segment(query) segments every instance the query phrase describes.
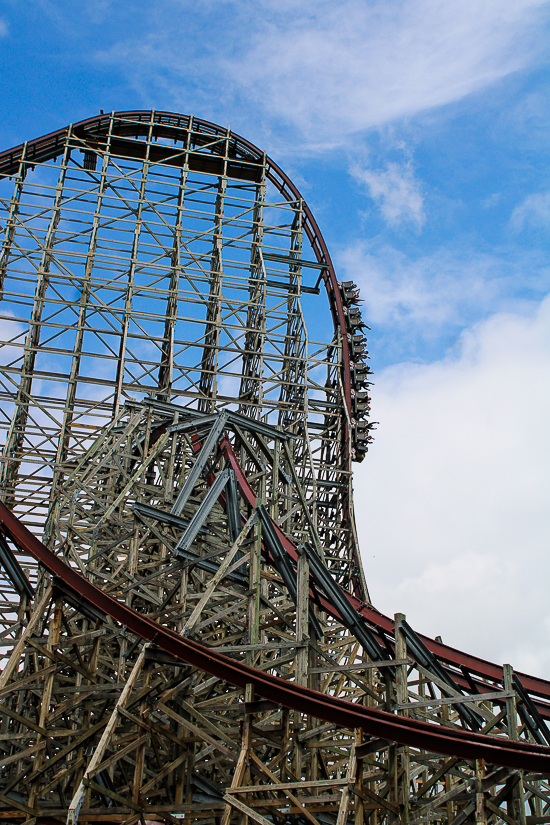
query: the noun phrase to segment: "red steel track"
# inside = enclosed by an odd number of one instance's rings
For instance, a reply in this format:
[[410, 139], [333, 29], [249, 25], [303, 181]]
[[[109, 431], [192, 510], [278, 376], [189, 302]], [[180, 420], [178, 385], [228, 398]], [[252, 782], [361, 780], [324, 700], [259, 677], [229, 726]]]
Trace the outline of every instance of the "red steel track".
[[550, 773], [550, 748], [530, 743], [458, 730], [394, 715], [381, 710], [368, 708], [309, 689], [257, 670], [189, 639], [184, 638], [116, 600], [92, 584], [43, 545], [4, 504], [0, 502], [0, 529], [21, 551], [29, 554], [49, 571], [64, 592], [96, 611], [101, 611], [142, 639], [153, 643], [182, 662], [194, 666], [236, 687], [244, 688], [247, 683], [253, 684], [256, 694], [278, 704], [346, 728], [360, 727], [368, 734], [380, 739], [466, 759], [484, 758], [488, 763], [514, 768]]

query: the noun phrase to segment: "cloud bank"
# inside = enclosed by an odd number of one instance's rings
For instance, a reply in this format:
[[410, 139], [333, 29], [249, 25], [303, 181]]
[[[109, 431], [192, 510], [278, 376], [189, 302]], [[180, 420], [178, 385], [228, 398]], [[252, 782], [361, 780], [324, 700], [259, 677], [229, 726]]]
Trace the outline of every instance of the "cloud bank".
[[550, 295], [532, 316], [500, 313], [463, 333], [459, 355], [425, 366], [402, 364], [390, 367], [377, 377], [373, 395], [373, 417], [381, 422], [367, 459], [355, 470], [355, 495], [360, 541], [373, 604], [389, 614], [402, 610], [416, 629], [433, 635], [441, 634], [445, 642], [500, 662], [510, 662], [517, 668], [550, 676], [550, 653], [547, 642], [550, 620], [547, 584], [550, 577], [550, 324]]

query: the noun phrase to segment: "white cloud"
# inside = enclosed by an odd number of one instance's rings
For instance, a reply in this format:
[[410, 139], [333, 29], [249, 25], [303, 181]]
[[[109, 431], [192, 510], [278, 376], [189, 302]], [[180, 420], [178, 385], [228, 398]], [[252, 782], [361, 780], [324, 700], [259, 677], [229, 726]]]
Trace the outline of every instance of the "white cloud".
[[546, 228], [550, 226], [550, 191], [545, 192], [535, 193], [528, 196], [519, 204], [514, 209], [511, 216], [511, 225], [516, 230], [520, 230], [524, 228], [526, 224], [530, 224], [536, 227]]
[[423, 199], [418, 181], [416, 181], [409, 165], [401, 166], [393, 162], [389, 162], [385, 171], [375, 171], [371, 169], [354, 167], [352, 173], [356, 179], [365, 184], [371, 197], [379, 206], [383, 216], [387, 223], [392, 226], [405, 222], [413, 223], [420, 229], [425, 219], [423, 207]]
[[499, 314], [463, 333], [460, 355], [425, 366], [399, 364], [376, 376], [373, 391], [373, 415], [380, 423], [369, 455], [355, 472], [356, 506], [361, 546], [372, 600], [384, 613], [405, 612], [412, 626], [431, 635], [441, 634], [445, 642], [493, 660], [510, 662], [517, 668], [550, 676], [548, 580], [550, 576], [550, 296], [546, 297], [535, 315]]
[[394, 339], [399, 335], [403, 340], [417, 334], [424, 340], [432, 339], [441, 333], [453, 333], [492, 311], [509, 308], [511, 302], [531, 298], [539, 299], [549, 290], [547, 259], [539, 260], [536, 253], [520, 253], [507, 249], [497, 250], [492, 255], [476, 252], [466, 247], [460, 250], [440, 248], [430, 254], [411, 256], [391, 247], [364, 242], [359, 242], [341, 251], [336, 257], [339, 271], [343, 279], [352, 279], [359, 285], [364, 303], [364, 315], [379, 332], [390, 328]]
[[490, 84], [531, 61], [539, 31], [535, 35], [534, 23], [541, 23], [543, 2], [527, 0], [466, 0], [460, 3], [450, 3], [443, 0], [404, 0], [391, 4], [379, 1], [347, 0], [341, 3], [319, 2], [312, 13], [310, 2], [299, 2], [279, 15], [273, 14], [273, 2], [260, 4], [272, 13], [251, 39], [252, 46], [227, 64], [236, 82], [244, 87], [275, 114], [288, 118], [307, 130], [311, 137], [320, 132], [349, 133], [381, 124], [457, 100]]
[[7, 22], [2, 18], [0, 18], [0, 38], [3, 38], [8, 36], [9, 32], [9, 28]]
[[331, 0], [282, 2], [270, 0], [245, 0], [200, 4], [163, 1], [148, 22], [146, 34], [131, 32], [125, 41], [119, 37], [96, 58], [119, 65], [144, 96], [160, 92], [177, 107], [199, 102], [212, 117], [224, 118], [232, 111], [231, 123], [256, 138], [276, 122], [280, 134], [282, 120], [301, 131], [312, 146], [337, 144], [357, 132], [456, 101], [534, 62], [544, 47], [547, 4], [544, 0], [466, 0], [455, 4], [444, 0], [398, 0], [392, 4], [381, 0], [344, 0], [336, 4]]

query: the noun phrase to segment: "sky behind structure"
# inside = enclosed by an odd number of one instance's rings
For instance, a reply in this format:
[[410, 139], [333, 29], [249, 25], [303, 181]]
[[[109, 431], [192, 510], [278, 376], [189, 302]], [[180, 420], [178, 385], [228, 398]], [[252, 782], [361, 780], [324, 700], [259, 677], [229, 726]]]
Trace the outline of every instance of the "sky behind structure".
[[315, 214], [342, 279], [353, 278], [361, 287], [374, 373], [373, 416], [380, 423], [369, 456], [356, 472], [356, 505], [366, 573], [374, 603], [385, 612], [405, 611], [412, 626], [476, 653], [550, 676], [550, 502], [550, 185], [549, 4], [535, 0], [422, 0], [311, 2], [300, 0], [133, 0], [125, 1], [5, 0], [0, 6], [2, 149], [103, 111], [145, 108], [191, 113], [230, 127], [268, 152], [298, 185]]

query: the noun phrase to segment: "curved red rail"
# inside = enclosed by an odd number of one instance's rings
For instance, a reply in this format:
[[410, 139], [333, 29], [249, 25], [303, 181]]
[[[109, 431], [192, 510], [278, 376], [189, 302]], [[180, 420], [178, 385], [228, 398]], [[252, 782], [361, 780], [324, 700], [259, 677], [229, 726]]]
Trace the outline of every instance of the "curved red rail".
[[[490, 680], [503, 681], [503, 667], [436, 641], [422, 634], [418, 634], [429, 650], [444, 662], [459, 668], [463, 665], [472, 673]], [[384, 633], [394, 635], [394, 621], [370, 605], [366, 604], [342, 588], [342, 593], [357, 612], [361, 614], [369, 623]], [[249, 484], [227, 438], [223, 438], [220, 445], [236, 474], [243, 497], [252, 508], [256, 505], [256, 496]], [[538, 696], [550, 699], [550, 681], [518, 672], [518, 675], [526, 689]], [[296, 546], [275, 523], [273, 525], [285, 550], [296, 562], [297, 558]], [[325, 610], [338, 619], [340, 615], [331, 604], [321, 596], [321, 602]]]
[[[179, 658], [240, 686], [243, 682], [259, 680], [256, 688], [260, 694], [293, 708], [342, 724], [343, 712], [351, 726], [360, 725], [374, 735], [400, 742], [425, 747], [444, 753], [467, 756], [485, 756], [488, 760], [512, 767], [528, 767], [523, 756], [521, 763], [505, 760], [506, 747], [514, 754], [524, 753], [526, 747], [539, 761], [535, 770], [549, 770], [550, 749], [521, 742], [502, 744], [504, 740], [493, 737], [481, 737], [481, 745], [486, 751], [475, 750], [476, 734], [446, 729], [366, 709], [310, 691], [279, 679], [247, 671], [246, 667], [188, 640], [183, 639], [106, 596], [51, 553], [0, 502], [0, 514], [4, 529], [21, 548], [43, 563], [45, 567], [95, 604], [106, 599], [104, 610], [131, 628], [131, 618], [138, 636], [151, 639]], [[268, 158], [268, 177], [287, 201], [302, 200], [306, 220], [304, 228], [318, 262], [326, 265], [324, 279], [335, 326], [345, 329], [344, 309], [332, 261], [320, 230], [309, 208], [292, 182], [274, 161]], [[98, 115], [0, 153], [0, 175], [14, 174], [22, 158], [30, 165], [57, 157], [71, 128], [85, 135], [88, 130], [95, 135], [108, 128], [111, 115]], [[426, 646], [442, 661], [457, 668], [466, 667], [471, 673], [490, 680], [503, 681], [502, 667], [419, 634]], [[343, 591], [355, 610], [383, 634], [393, 634], [393, 621], [355, 596]], [[550, 681], [518, 672], [526, 690], [550, 701]], [[174, 113], [154, 112], [155, 126], [161, 133], [163, 126], [187, 128], [190, 119]], [[350, 349], [345, 334], [342, 339], [345, 401], [351, 411]], [[263, 154], [255, 145], [238, 135], [231, 135], [237, 149], [244, 155], [261, 161]], [[225, 138], [226, 130], [205, 120], [194, 118], [194, 125], [206, 134]], [[126, 118], [145, 125], [151, 121], [151, 111], [114, 112], [115, 117]], [[234, 466], [245, 498], [253, 505], [255, 497], [235, 459]], [[281, 541], [290, 555], [295, 557], [296, 548], [280, 530]], [[325, 600], [324, 608], [335, 616], [335, 608]], [[362, 719], [367, 713], [363, 723], [357, 721], [357, 713]], [[495, 748], [503, 754], [495, 759]], [[389, 725], [382, 734], [380, 725]], [[426, 736], [425, 744], [421, 745], [421, 736]], [[312, 701], [320, 704], [312, 710]], [[232, 452], [228, 441], [228, 458]], [[437, 738], [437, 747], [431, 740]]]
[[244, 688], [247, 683], [252, 683], [257, 694], [286, 707], [347, 728], [359, 727], [374, 737], [466, 759], [484, 758], [489, 763], [513, 768], [550, 773], [550, 748], [523, 741], [516, 741], [458, 730], [395, 715], [329, 696], [257, 670], [189, 639], [184, 638], [119, 602], [88, 581], [42, 544], [17, 518], [4, 504], [0, 502], [0, 529], [23, 551], [28, 553], [91, 609], [101, 611], [142, 639], [149, 641], [181, 661], [194, 666], [237, 687]]

